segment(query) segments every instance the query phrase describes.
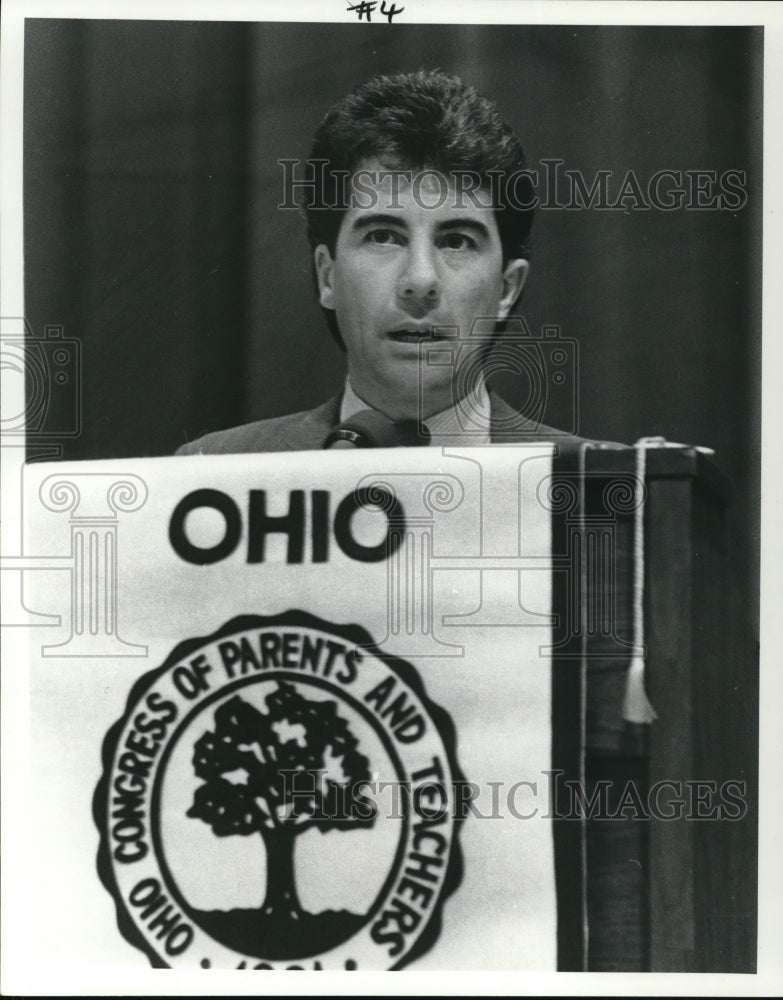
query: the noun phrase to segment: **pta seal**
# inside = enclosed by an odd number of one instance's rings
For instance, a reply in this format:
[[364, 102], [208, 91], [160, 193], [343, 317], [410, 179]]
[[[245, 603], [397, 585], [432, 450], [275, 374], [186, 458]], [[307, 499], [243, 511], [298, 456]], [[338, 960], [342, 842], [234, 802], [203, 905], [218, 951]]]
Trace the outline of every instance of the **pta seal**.
[[130, 695], [125, 713], [106, 736], [103, 751], [103, 774], [94, 797], [94, 816], [101, 838], [97, 870], [116, 901], [119, 929], [157, 968], [378, 970], [401, 968], [431, 948], [438, 937], [444, 901], [459, 883], [461, 870], [455, 791], [462, 779], [455, 762], [453, 726], [447, 714], [429, 700], [412, 665], [378, 652], [369, 635], [357, 627], [338, 628], [299, 611], [272, 618], [249, 616], [234, 619], [212, 636], [182, 642], [162, 666], [139, 679]]

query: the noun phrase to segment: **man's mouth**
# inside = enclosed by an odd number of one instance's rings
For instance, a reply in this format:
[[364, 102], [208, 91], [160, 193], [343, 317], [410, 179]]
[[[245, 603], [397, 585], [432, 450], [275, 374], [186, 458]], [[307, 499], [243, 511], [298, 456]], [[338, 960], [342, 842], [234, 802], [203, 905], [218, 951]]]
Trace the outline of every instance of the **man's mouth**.
[[430, 326], [425, 327], [413, 327], [394, 330], [388, 332], [389, 338], [398, 342], [407, 343], [418, 343], [428, 340], [434, 340], [447, 339], [449, 331], [447, 327]]

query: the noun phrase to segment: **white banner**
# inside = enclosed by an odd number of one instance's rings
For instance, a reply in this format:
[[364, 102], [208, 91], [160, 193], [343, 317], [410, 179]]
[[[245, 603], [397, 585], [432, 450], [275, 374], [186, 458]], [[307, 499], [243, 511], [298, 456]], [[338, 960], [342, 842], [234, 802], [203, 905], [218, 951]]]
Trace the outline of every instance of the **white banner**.
[[551, 445], [310, 453], [31, 465], [24, 470], [26, 608], [53, 617], [31, 630], [29, 746], [13, 767], [30, 794], [13, 805], [37, 862], [18, 889], [19, 936], [47, 942], [38, 960], [73, 974], [103, 968], [280, 969], [552, 970], [558, 968], [555, 857], [549, 802], [552, 761], [552, 610]]

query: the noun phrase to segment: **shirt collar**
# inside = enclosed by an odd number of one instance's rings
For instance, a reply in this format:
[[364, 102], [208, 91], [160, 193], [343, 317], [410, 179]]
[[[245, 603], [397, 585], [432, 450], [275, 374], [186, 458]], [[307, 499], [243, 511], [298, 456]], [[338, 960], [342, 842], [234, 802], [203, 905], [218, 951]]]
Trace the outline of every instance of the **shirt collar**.
[[[456, 404], [430, 416], [425, 421], [431, 435], [430, 445], [485, 445], [491, 443], [490, 422], [490, 402], [483, 376], [479, 376], [469, 395], [465, 397]], [[362, 410], [373, 409], [355, 393], [347, 376], [340, 411], [340, 423], [344, 422]]]

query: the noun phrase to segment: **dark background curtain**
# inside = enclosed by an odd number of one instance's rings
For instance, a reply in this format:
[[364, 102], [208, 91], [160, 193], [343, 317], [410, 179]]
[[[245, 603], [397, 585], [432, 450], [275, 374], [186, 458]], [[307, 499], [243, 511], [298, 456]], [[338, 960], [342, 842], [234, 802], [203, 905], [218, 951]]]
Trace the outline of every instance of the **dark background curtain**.
[[[543, 420], [588, 436], [628, 442], [652, 434], [713, 448], [736, 489], [733, 542], [752, 616], [757, 593], [758, 549], [761, 226], [761, 110], [762, 28], [483, 26], [29, 20], [26, 24], [25, 111], [25, 260], [27, 320], [37, 337], [51, 323], [81, 343], [82, 433], [62, 441], [64, 459], [169, 455], [182, 443], [206, 431], [314, 406], [340, 387], [344, 358], [330, 339], [315, 299], [303, 221], [295, 211], [277, 210], [283, 198], [281, 158], [307, 158], [312, 134], [329, 104], [371, 74], [437, 66], [460, 75], [494, 100], [524, 143], [532, 167], [554, 157], [591, 180], [599, 170], [611, 170], [612, 201], [629, 169], [645, 183], [658, 170], [745, 170], [749, 198], [741, 210], [540, 211], [536, 223], [531, 277], [520, 308], [532, 332], [554, 324], [579, 350], [572, 381], [576, 394], [552, 397]], [[505, 378], [500, 389], [517, 405], [527, 394], [523, 382]], [[46, 417], [56, 432], [59, 407], [73, 407], [72, 399], [58, 396]]]

